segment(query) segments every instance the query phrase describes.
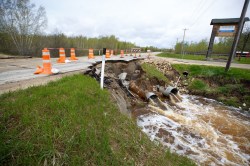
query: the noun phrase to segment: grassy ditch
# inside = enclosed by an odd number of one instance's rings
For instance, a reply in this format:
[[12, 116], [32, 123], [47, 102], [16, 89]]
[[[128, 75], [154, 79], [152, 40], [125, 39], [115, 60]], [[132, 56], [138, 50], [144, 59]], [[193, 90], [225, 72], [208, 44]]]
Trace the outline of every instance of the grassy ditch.
[[[186, 55], [176, 54], [165, 53], [161, 53], [161, 54], [156, 55], [160, 57], [173, 58], [181, 59], [194, 60], [206, 60], [206, 57], [203, 55], [188, 55], [190, 54]], [[236, 57], [233, 62], [235, 63], [246, 64], [250, 64], [250, 57], [242, 57], [240, 61], [238, 61], [238, 57]], [[227, 60], [227, 57], [226, 56], [222, 56], [212, 55], [211, 58], [213, 58], [215, 60]]]
[[177, 155], [164, 150], [162, 146], [158, 146], [152, 142], [140, 131], [135, 122], [120, 113], [115, 105], [111, 103], [108, 91], [104, 90], [100, 90], [98, 83], [93, 79], [87, 76], [79, 75], [74, 75], [49, 84], [44, 86], [33, 87], [23, 90], [11, 93], [7, 93], [0, 96], [0, 165], [194, 165], [189, 159]]
[[[202, 95], [208, 97], [214, 98], [228, 105], [239, 107], [239, 106], [244, 108], [242, 109], [246, 109], [250, 108], [250, 70], [244, 69], [231, 68], [229, 72], [224, 72], [224, 67], [201, 66], [197, 65], [193, 65], [173, 64], [172, 66], [179, 72], [188, 71], [189, 75], [188, 82], [189, 82], [188, 89], [193, 94]], [[243, 103], [247, 104], [243, 107]]]

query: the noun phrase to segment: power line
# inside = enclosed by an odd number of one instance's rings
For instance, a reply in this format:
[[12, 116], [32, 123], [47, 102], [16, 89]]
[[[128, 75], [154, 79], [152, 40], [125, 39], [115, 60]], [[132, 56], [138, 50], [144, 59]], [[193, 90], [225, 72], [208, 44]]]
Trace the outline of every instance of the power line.
[[213, 3], [217, 0], [215, 0], [211, 1], [211, 3], [207, 6], [205, 7], [207, 8], [203, 8], [203, 9], [198, 15], [197, 13], [197, 17], [193, 20], [196, 20], [191, 24], [190, 28], [194, 26], [196, 24], [203, 14], [205, 14], [208, 10], [210, 8], [215, 4]]
[[207, 6], [209, 2], [210, 1], [205, 1], [205, 3], [202, 3], [198, 10], [195, 12], [195, 14], [194, 18], [191, 19], [193, 20], [192, 24], [194, 24], [198, 17], [200, 17], [201, 13], [203, 13], [204, 10]]
[[203, 3], [208, 1], [206, 0], [201, 1], [203, 0], [201, 0], [199, 4], [197, 5], [196, 6], [196, 7], [193, 11], [190, 17], [191, 18], [195, 15], [193, 14], [197, 15], [197, 12], [198, 14], [204, 4], [206, 3]]

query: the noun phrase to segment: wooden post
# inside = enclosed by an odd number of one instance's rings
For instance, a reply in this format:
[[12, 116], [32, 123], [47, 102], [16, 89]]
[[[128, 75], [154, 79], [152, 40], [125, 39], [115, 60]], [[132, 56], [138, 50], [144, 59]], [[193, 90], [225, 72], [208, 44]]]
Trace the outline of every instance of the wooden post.
[[215, 38], [217, 31], [217, 26], [215, 25], [213, 25], [213, 29], [212, 30], [209, 44], [208, 49], [206, 56], [207, 61], [211, 56], [213, 48], [213, 46]]
[[237, 30], [236, 35], [234, 39], [232, 47], [230, 52], [230, 56], [229, 57], [225, 68], [225, 72], [227, 72], [229, 70], [232, 60], [235, 55], [237, 46], [240, 38], [240, 35], [242, 31], [244, 25], [246, 12], [248, 7], [249, 1], [250, 0], [245, 0], [245, 1], [242, 11], [239, 23], [238, 24], [238, 32]]

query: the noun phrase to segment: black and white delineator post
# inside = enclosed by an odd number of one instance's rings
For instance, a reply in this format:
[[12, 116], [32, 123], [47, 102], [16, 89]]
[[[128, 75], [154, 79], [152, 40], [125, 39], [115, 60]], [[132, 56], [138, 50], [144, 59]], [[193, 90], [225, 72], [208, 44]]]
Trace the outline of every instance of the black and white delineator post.
[[104, 81], [104, 76], [105, 62], [106, 48], [103, 48], [102, 62], [101, 72], [101, 76], [100, 83], [101, 89], [103, 89]]

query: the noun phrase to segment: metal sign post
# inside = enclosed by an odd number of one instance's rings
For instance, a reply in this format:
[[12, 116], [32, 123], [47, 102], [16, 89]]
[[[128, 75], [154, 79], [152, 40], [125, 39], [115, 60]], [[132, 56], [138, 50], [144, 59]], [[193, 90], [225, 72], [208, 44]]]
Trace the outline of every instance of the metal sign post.
[[141, 50], [141, 48], [132, 48], [131, 51], [132, 53], [130, 54], [135, 53], [134, 58], [136, 58], [136, 53], [140, 52]]
[[101, 76], [100, 83], [101, 89], [103, 89], [104, 81], [104, 76], [105, 62], [106, 48], [103, 48], [102, 62], [101, 72]]

